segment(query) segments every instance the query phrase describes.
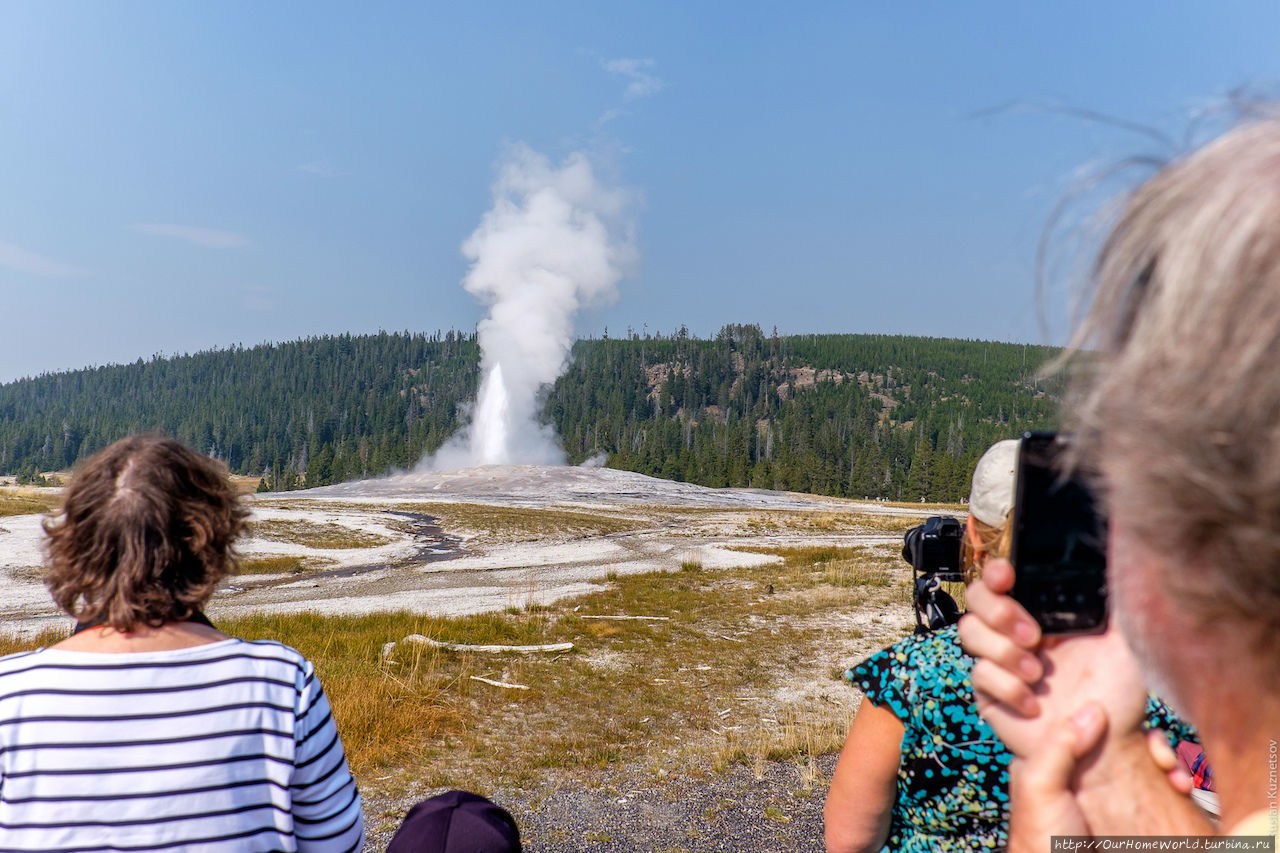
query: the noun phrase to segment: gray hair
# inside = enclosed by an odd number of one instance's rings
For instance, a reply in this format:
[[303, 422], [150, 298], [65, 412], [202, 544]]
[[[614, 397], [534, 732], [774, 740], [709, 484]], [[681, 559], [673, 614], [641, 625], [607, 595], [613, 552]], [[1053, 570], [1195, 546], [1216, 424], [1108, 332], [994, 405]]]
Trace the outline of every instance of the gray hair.
[[1132, 193], [1100, 252], [1093, 274], [1095, 299], [1072, 345], [1086, 369], [1076, 412], [1081, 457], [1105, 472], [1110, 501], [1123, 508], [1133, 534], [1169, 564], [1171, 588], [1203, 619], [1242, 618], [1260, 630], [1280, 627], [1280, 120], [1270, 118], [1242, 125], [1168, 166]]

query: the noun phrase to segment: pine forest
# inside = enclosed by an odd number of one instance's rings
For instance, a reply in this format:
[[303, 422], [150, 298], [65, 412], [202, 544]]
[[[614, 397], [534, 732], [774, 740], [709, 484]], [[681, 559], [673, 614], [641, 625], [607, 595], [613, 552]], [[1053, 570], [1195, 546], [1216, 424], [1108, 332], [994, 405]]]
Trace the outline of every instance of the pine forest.
[[[1039, 378], [1039, 368], [1057, 352], [1051, 348], [981, 341], [856, 334], [770, 335], [753, 325], [730, 325], [709, 340], [692, 337], [683, 329], [669, 335], [638, 335], [577, 341], [569, 367], [545, 397], [545, 416], [560, 435], [571, 464], [604, 456], [611, 467], [715, 487], [738, 486], [897, 500], [958, 500], [965, 494], [973, 465], [991, 441], [1054, 426], [1061, 380]], [[65, 470], [120, 437], [138, 431], [159, 430], [223, 461], [236, 473], [261, 477], [263, 489], [286, 490], [378, 475], [410, 468], [462, 426], [480, 379], [480, 351], [473, 332], [320, 336], [289, 343], [233, 348], [46, 375], [0, 385], [0, 472], [31, 481], [45, 472]]]

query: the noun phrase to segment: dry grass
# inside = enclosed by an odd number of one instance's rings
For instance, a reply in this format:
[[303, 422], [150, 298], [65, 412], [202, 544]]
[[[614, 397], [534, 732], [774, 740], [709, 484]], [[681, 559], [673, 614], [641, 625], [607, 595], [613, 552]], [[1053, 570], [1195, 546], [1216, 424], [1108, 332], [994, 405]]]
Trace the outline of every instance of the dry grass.
[[894, 580], [893, 573], [901, 570], [902, 564], [893, 547], [874, 548], [866, 546], [839, 547], [835, 546], [808, 546], [788, 548], [741, 548], [736, 550], [782, 556], [787, 566], [810, 569], [811, 586], [827, 586], [837, 588], [859, 588], [890, 587], [902, 582]]
[[859, 512], [816, 512], [805, 510], [777, 510], [768, 512], [752, 511], [745, 521], [746, 530], [761, 533], [801, 532], [806, 533], [863, 533], [872, 531], [893, 534], [901, 533], [922, 522], [918, 517]]
[[806, 782], [815, 783], [820, 775], [815, 762], [817, 756], [839, 752], [849, 729], [845, 713], [834, 714], [802, 705], [789, 705], [774, 717], [763, 718], [744, 731], [734, 730], [727, 732], [723, 745], [712, 754], [711, 768], [720, 771], [735, 763], [747, 764], [755, 770], [757, 778], [761, 776], [765, 762], [799, 759], [806, 770]]
[[237, 494], [244, 495], [254, 494], [260, 482], [260, 477], [243, 475], [229, 474], [228, 478]]
[[757, 511], [752, 509], [728, 506], [690, 506], [659, 504], [636, 504], [635, 510], [652, 515], [664, 515], [694, 517], [720, 515], [739, 513], [744, 514]]
[[885, 533], [900, 534], [922, 523], [924, 519], [917, 516], [907, 515], [882, 515], [875, 513], [849, 513], [846, 517], [857, 526]]
[[239, 560], [235, 575], [251, 575], [293, 573], [300, 572], [307, 568], [314, 568], [303, 557], [288, 555], [252, 557]]
[[50, 513], [61, 507], [61, 495], [40, 489], [16, 488], [0, 488], [0, 517], [20, 515]]
[[392, 540], [387, 537], [334, 523], [319, 524], [305, 521], [285, 520], [255, 521], [252, 525], [252, 535], [261, 539], [286, 542], [316, 549], [344, 549], [371, 548], [387, 544]]
[[52, 629], [42, 632], [34, 637], [26, 639], [19, 639], [15, 637], [0, 635], [0, 656], [11, 654], [22, 651], [26, 651], [51, 645], [69, 636], [70, 628], [68, 623], [68, 628]]
[[480, 543], [496, 541], [505, 542], [556, 539], [560, 540], [595, 537], [629, 532], [651, 526], [648, 522], [614, 515], [559, 509], [523, 508], [470, 503], [409, 503], [396, 506], [399, 511], [424, 513], [438, 519], [451, 531], [461, 531], [473, 534]]

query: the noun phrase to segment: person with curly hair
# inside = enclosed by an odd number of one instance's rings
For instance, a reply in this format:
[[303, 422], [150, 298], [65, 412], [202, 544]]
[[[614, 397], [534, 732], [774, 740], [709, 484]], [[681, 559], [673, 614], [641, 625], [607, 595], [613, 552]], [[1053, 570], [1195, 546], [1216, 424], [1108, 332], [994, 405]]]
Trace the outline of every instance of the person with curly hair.
[[60, 514], [45, 524], [48, 537], [46, 582], [55, 602], [77, 622], [74, 635], [49, 647], [0, 658], [0, 846], [8, 850], [59, 851], [164, 849], [354, 851], [364, 843], [361, 802], [327, 701], [310, 661], [280, 642], [238, 640], [219, 631], [203, 614], [203, 607], [234, 564], [233, 544], [246, 529], [246, 514], [220, 465], [170, 439], [152, 434], [122, 439], [89, 459], [71, 481]]

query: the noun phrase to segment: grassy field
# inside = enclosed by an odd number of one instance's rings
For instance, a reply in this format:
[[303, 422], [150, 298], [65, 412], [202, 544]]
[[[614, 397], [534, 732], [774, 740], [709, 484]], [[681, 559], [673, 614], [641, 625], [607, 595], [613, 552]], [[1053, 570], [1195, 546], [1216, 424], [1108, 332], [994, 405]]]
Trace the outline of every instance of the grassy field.
[[[729, 762], [812, 756], [839, 749], [847, 724], [847, 713], [776, 702], [776, 687], [823, 650], [830, 627], [810, 618], [816, 609], [902, 606], [907, 592], [881, 559], [863, 554], [801, 549], [784, 552], [782, 565], [713, 572], [688, 563], [677, 571], [620, 577], [599, 593], [551, 606], [445, 620], [397, 613], [340, 619], [304, 616], [246, 618], [222, 626], [236, 635], [276, 638], [295, 646], [315, 662], [330, 695], [353, 766], [363, 778], [396, 777], [401, 771], [430, 784], [490, 789], [499, 784], [518, 783], [545, 768], [601, 768], [618, 761], [684, 750], [686, 763], [717, 767]], [[573, 641], [574, 651], [551, 656], [457, 652], [400, 643], [386, 662], [380, 659], [382, 647], [412, 633], [460, 644], [537, 644]], [[836, 690], [846, 689], [835, 680], [847, 661], [834, 660], [822, 668]], [[526, 686], [527, 690], [492, 686], [471, 676]], [[609, 615], [657, 617], [652, 619], [589, 619]]]
[[768, 512], [754, 511], [747, 516], [746, 526], [749, 531], [762, 534], [788, 532], [821, 533], [869, 532], [881, 532], [889, 534], [900, 534], [923, 521], [914, 516], [848, 512], [817, 512], [802, 510], [777, 510]]
[[[597, 593], [553, 605], [449, 619], [399, 613], [340, 618], [304, 614], [239, 618], [218, 626], [236, 636], [274, 638], [296, 647], [315, 663], [331, 701], [353, 768], [364, 784], [375, 788], [409, 778], [425, 784], [490, 790], [499, 785], [524, 782], [546, 768], [585, 769], [658, 756], [687, 770], [791, 757], [803, 764], [840, 746], [849, 720], [846, 705], [779, 698], [779, 690], [810, 669], [834, 691], [848, 690], [837, 678], [849, 659], [822, 657], [842, 641], [881, 631], [885, 643], [899, 635], [908, 591], [892, 556], [863, 548], [782, 549], [779, 564], [711, 572], [691, 562], [664, 572], [619, 577]], [[381, 656], [384, 645], [412, 634], [463, 644], [535, 644], [573, 641], [572, 651], [548, 656], [445, 651], [400, 642], [386, 661]], [[871, 613], [866, 628], [852, 631], [826, 617], [856, 611]], [[57, 641], [52, 634], [29, 643], [0, 643], [3, 653]], [[489, 685], [471, 676], [526, 686], [527, 690]], [[643, 616], [651, 619], [587, 618], [599, 616]]]
[[244, 558], [239, 561], [236, 574], [243, 575], [278, 574], [294, 572], [299, 572], [307, 568], [315, 568], [315, 558], [308, 560], [299, 556], [285, 555]]
[[0, 517], [50, 512], [58, 509], [61, 505], [61, 495], [45, 489], [16, 487], [2, 487], [0, 491]]
[[[709, 772], [737, 763], [759, 768], [764, 761], [786, 759], [815, 774], [814, 757], [839, 750], [851, 716], [852, 690], [839, 679], [844, 668], [903, 635], [910, 617], [910, 573], [893, 546], [750, 549], [775, 556], [779, 562], [751, 568], [708, 569], [691, 560], [648, 574], [610, 574], [598, 592], [556, 603], [459, 618], [439, 618], [403, 613], [334, 618], [311, 614], [243, 617], [218, 625], [235, 636], [278, 639], [300, 650], [315, 663], [333, 707], [352, 767], [370, 792], [446, 786], [483, 791], [528, 783], [547, 771], [586, 772], [624, 762], [647, 764], [655, 774]], [[495, 541], [604, 535], [651, 527], [656, 520], [587, 512], [431, 503], [397, 508], [436, 515], [450, 531], [463, 528]], [[746, 528], [865, 530], [895, 535], [918, 520], [902, 516], [813, 517], [781, 512], [753, 515]], [[534, 655], [450, 651], [402, 642], [411, 633], [450, 643], [516, 645], [573, 642], [573, 651]], [[272, 536], [314, 544], [360, 531], [272, 522]], [[282, 573], [306, 568], [298, 557], [267, 557], [244, 561], [246, 573]], [[29, 643], [0, 642], [0, 653], [47, 644], [58, 637], [49, 635]], [[388, 643], [398, 643], [387, 658], [382, 653]]]
[[536, 540], [552, 537], [563, 539], [581, 538], [630, 532], [650, 525], [647, 521], [611, 514], [558, 509], [524, 508], [472, 503], [444, 502], [422, 502], [397, 504], [397, 511], [423, 513], [438, 519], [443, 526], [452, 532], [464, 531], [474, 535], [478, 542]]
[[[836, 679], [849, 660], [817, 661], [842, 629], [824, 618], [831, 612], [894, 610], [899, 619], [870, 618], [868, 629], [896, 637], [908, 592], [891, 557], [858, 549], [786, 549], [781, 565], [710, 572], [691, 562], [676, 570], [617, 578], [603, 591], [554, 605], [449, 620], [395, 613], [342, 619], [303, 616], [247, 618], [223, 626], [235, 635], [273, 637], [296, 646], [315, 662], [331, 698], [353, 766], [362, 777], [375, 783], [408, 775], [429, 785], [453, 785], [481, 789], [524, 781], [545, 768], [586, 769], [657, 755], [678, 755], [687, 768], [791, 757], [804, 761], [839, 748], [848, 723], [847, 707], [780, 701], [774, 694], [805, 667], [816, 667], [835, 691], [848, 689]], [[385, 662], [380, 656], [383, 645], [413, 634], [459, 644], [537, 644], [573, 641], [574, 651], [551, 656], [457, 652], [400, 643]], [[472, 676], [529, 688], [495, 687]], [[614, 615], [647, 619], [587, 618]]]
[[387, 544], [391, 541], [388, 537], [334, 523], [318, 523], [295, 520], [261, 520], [252, 523], [252, 532], [255, 537], [268, 540], [285, 542], [320, 549], [352, 549], [376, 547]]

